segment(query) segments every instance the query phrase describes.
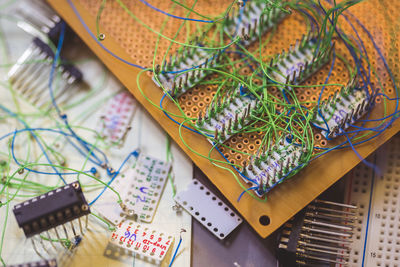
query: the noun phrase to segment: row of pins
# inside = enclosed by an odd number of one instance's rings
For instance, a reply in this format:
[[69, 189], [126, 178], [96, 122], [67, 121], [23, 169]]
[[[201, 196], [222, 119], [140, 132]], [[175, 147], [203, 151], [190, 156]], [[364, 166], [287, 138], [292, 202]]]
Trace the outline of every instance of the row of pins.
[[350, 82], [345, 85], [347, 86], [342, 86], [340, 90], [335, 92], [334, 95], [330, 95], [327, 99], [321, 102], [319, 108], [322, 110], [327, 110], [329, 106], [334, 107], [334, 106], [342, 97], [347, 99], [348, 100], [349, 95], [352, 93], [354, 89], [358, 87], [358, 77], [356, 74]]
[[377, 97], [377, 90], [374, 94], [369, 96], [369, 98], [365, 99], [354, 108], [351, 109], [350, 113], [347, 113], [345, 117], [341, 120], [341, 122], [334, 127], [335, 128], [329, 130], [328, 137], [332, 138], [336, 136], [341, 132], [345, 130], [348, 126], [348, 125], [357, 120], [361, 117], [374, 105], [376, 97]]
[[[28, 48], [18, 60], [16, 64], [11, 69], [8, 74], [8, 78], [14, 89], [29, 100], [32, 104], [42, 108], [50, 99], [44, 99], [45, 95], [51, 96], [45, 93], [49, 90], [48, 86], [48, 82], [50, 78], [53, 58], [47, 51], [41, 49], [45, 44], [37, 39], [35, 39], [35, 43]], [[61, 73], [61, 79], [63, 82], [63, 87], [59, 88], [54, 94], [54, 99], [57, 100], [76, 82], [80, 82], [83, 74], [71, 72], [62, 65], [56, 67]], [[31, 64], [27, 64], [27, 62], [32, 62]]]
[[278, 256], [284, 267], [289, 266], [301, 265], [308, 266], [316, 264], [341, 264], [341, 266], [348, 266], [351, 244], [350, 240], [354, 231], [354, 223], [357, 219], [356, 215], [357, 207], [350, 205], [317, 199], [284, 225], [279, 241], [278, 248], [279, 251]]

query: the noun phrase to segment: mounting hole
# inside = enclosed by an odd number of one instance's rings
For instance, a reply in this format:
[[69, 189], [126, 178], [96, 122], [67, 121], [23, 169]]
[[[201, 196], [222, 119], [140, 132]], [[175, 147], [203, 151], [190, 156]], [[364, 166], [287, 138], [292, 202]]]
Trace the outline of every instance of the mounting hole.
[[260, 224], [264, 226], [266, 226], [270, 224], [270, 220], [269, 216], [265, 215], [262, 215], [259, 219]]

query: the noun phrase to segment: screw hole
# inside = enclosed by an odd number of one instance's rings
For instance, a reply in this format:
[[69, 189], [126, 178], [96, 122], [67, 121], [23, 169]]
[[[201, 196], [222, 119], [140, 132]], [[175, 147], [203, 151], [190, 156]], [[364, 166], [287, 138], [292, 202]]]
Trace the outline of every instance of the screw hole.
[[269, 216], [265, 215], [262, 215], [259, 219], [260, 224], [264, 226], [266, 226], [270, 224], [270, 220]]

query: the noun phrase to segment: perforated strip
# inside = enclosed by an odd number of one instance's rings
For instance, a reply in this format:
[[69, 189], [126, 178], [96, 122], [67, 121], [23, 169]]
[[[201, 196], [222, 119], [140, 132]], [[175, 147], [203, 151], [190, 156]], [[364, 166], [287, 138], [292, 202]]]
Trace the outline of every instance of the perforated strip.
[[186, 190], [178, 193], [174, 199], [178, 203], [188, 212], [211, 232], [220, 239], [224, 238], [236, 228], [242, 221], [242, 219], [216, 196], [212, 193], [202, 184], [195, 178], [192, 183], [188, 186]]

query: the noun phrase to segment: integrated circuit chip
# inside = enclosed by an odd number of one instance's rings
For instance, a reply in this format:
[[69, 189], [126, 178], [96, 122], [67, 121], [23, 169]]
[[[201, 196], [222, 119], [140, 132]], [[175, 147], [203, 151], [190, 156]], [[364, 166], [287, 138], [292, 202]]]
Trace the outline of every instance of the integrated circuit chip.
[[30, 237], [68, 222], [81, 217], [90, 213], [90, 210], [81, 188], [80, 183], [76, 181], [29, 200], [15, 206], [14, 206], [13, 211], [19, 227], [23, 228], [26, 237]]

